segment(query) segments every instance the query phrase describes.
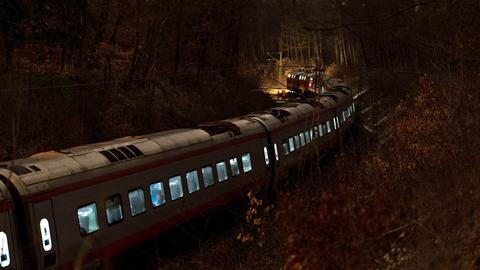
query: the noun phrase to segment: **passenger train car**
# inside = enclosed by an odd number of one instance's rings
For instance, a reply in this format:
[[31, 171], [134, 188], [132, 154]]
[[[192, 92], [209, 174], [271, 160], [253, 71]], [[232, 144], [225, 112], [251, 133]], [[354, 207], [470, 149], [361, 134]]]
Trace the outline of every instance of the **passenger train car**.
[[104, 142], [36, 154], [24, 159], [7, 162], [0, 165], [0, 269], [98, 269], [113, 256], [125, 249], [202, 213], [241, 196], [249, 190], [267, 185], [274, 186], [311, 151], [325, 150], [338, 142], [347, 128], [352, 124], [355, 108], [350, 90], [346, 87], [341, 87], [321, 96], [317, 104], [293, 103], [237, 118], [201, 124], [198, 129], [179, 129], [139, 136], [131, 136]]

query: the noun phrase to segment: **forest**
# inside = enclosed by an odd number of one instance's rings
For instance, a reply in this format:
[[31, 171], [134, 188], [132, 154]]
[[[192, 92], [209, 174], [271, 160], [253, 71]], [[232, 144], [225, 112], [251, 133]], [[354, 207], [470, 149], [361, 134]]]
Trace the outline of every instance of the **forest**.
[[[261, 222], [248, 216], [243, 224], [235, 228], [235, 235], [207, 242], [204, 247], [216, 252], [197, 251], [179, 265], [152, 258], [148, 261], [154, 268], [241, 269], [480, 269], [480, 171], [479, 139], [480, 85], [480, 2], [476, 0], [261, 0], [166, 0], [162, 1], [142, 0], [5, 0], [0, 2], [0, 156], [3, 161], [23, 157], [42, 151], [180, 127], [192, 127], [203, 121], [223, 119], [274, 106], [268, 96], [256, 90], [273, 80], [283, 82], [287, 72], [303, 66], [334, 70], [355, 88], [369, 88], [375, 108], [372, 117], [388, 115], [382, 143], [360, 136], [336, 152], [328, 173], [300, 175], [299, 187], [281, 194], [274, 210], [250, 197], [251, 207]], [[267, 61], [267, 52], [283, 52], [282, 66]], [[328, 180], [320, 187], [314, 184], [317, 176]], [[276, 78], [279, 67], [282, 73]]]

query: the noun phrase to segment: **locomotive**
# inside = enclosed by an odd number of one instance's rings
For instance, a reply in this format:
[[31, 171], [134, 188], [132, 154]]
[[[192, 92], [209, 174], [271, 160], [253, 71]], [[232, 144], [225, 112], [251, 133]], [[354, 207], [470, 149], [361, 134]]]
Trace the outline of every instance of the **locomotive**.
[[323, 151], [337, 144], [352, 123], [355, 113], [355, 107], [349, 87], [341, 86], [322, 94], [315, 104], [299, 103], [289, 103], [260, 112], [221, 121], [204, 123], [194, 129], [178, 129], [137, 136], [132, 136], [55, 151], [39, 153], [26, 158], [0, 164], [0, 269], [97, 269], [118, 253], [151, 237], [227, 202], [238, 198], [252, 189], [267, 185], [275, 185], [309, 153]]

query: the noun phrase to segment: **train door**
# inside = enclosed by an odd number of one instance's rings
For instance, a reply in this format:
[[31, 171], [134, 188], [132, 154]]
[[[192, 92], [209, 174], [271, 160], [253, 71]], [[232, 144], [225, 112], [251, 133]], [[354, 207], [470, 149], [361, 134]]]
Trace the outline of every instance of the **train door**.
[[32, 225], [34, 228], [36, 242], [34, 245], [38, 255], [38, 267], [41, 269], [53, 269], [57, 268], [58, 260], [58, 247], [56, 235], [56, 231], [52, 205], [51, 200], [45, 200], [40, 202], [34, 203], [33, 207], [34, 213], [34, 224]]
[[15, 236], [14, 228], [12, 223], [13, 219], [13, 211], [9, 203], [0, 203], [0, 269], [17, 269], [18, 267], [16, 259], [17, 254], [17, 248], [16, 244], [18, 244], [17, 239], [13, 237]]

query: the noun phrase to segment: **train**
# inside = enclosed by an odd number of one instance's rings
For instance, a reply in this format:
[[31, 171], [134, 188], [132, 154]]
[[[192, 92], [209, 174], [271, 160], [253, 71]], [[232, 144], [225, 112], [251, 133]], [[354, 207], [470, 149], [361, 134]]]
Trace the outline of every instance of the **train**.
[[204, 123], [193, 129], [178, 129], [137, 136], [131, 136], [60, 150], [43, 152], [21, 159], [0, 163], [0, 269], [97, 269], [107, 264], [112, 258], [128, 248], [230, 201], [240, 198], [250, 190], [268, 186], [274, 186], [311, 153], [325, 150], [338, 144], [354, 120], [355, 105], [350, 88], [341, 86], [322, 94], [314, 103], [289, 103], [263, 111], [225, 120]]
[[321, 93], [325, 93], [339, 87], [349, 88], [343, 80], [337, 77], [333, 76], [329, 76], [324, 74], [318, 75], [318, 79], [315, 78], [315, 73], [309, 72], [299, 71], [295, 71], [287, 74], [287, 89], [308, 98], [315, 96], [318, 92]]

